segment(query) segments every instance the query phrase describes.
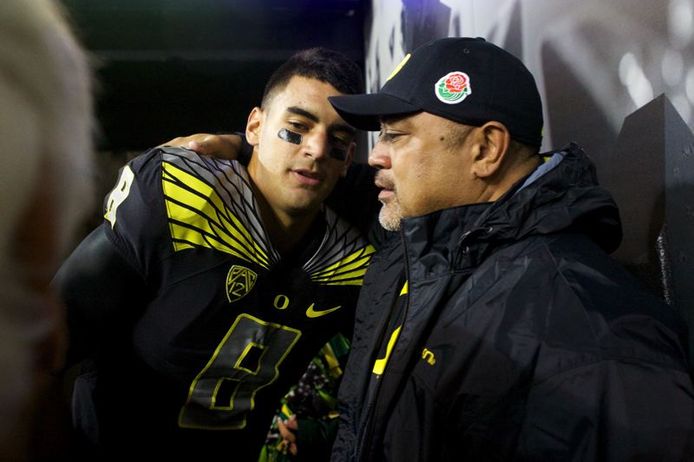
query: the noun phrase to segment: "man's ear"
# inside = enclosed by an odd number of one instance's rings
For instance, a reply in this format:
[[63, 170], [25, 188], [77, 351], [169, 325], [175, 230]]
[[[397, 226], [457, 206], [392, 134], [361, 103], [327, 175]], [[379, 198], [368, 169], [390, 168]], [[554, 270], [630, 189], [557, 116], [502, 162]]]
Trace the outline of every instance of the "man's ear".
[[264, 113], [262, 108], [255, 106], [251, 112], [248, 117], [246, 129], [246, 138], [248, 143], [253, 146], [257, 146], [260, 141], [260, 135], [264, 118]]
[[473, 165], [472, 167], [474, 175], [479, 178], [487, 178], [498, 172], [501, 168], [510, 145], [511, 136], [508, 130], [502, 123], [495, 121], [490, 121], [481, 126], [476, 129], [476, 149], [474, 153]]
[[353, 140], [353, 142], [351, 142], [346, 155], [344, 163], [343, 170], [341, 174], [342, 177], [345, 177], [350, 166], [353, 161], [356, 151], [356, 144]]

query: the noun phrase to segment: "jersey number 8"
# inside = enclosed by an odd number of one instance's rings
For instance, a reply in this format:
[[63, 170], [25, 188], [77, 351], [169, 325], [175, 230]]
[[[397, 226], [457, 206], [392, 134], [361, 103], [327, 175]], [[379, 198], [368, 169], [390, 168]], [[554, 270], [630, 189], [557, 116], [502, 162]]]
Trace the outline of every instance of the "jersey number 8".
[[247, 415], [254, 409], [254, 398], [257, 391], [277, 380], [280, 365], [301, 336], [301, 331], [289, 327], [264, 321], [244, 313], [239, 315], [215, 350], [212, 357], [190, 385], [187, 401], [180, 411], [178, 425], [184, 428], [211, 429], [245, 429]]

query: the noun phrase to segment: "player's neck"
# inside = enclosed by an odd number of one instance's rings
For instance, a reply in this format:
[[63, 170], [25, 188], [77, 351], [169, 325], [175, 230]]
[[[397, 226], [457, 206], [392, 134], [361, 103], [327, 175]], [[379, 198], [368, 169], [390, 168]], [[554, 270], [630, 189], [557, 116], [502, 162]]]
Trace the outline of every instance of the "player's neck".
[[295, 250], [296, 245], [301, 242], [315, 220], [319, 210], [310, 211], [300, 215], [291, 215], [279, 209], [273, 208], [261, 194], [258, 194], [256, 198], [260, 208], [260, 214], [265, 228], [275, 249], [283, 256], [288, 254]]

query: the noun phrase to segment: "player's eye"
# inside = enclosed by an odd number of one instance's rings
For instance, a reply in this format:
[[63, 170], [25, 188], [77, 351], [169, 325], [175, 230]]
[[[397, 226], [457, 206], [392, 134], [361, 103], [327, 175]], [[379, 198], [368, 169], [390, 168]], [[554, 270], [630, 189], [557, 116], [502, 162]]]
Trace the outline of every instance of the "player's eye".
[[287, 124], [294, 130], [300, 132], [307, 131], [309, 127], [305, 124], [301, 122], [295, 121], [288, 121]]

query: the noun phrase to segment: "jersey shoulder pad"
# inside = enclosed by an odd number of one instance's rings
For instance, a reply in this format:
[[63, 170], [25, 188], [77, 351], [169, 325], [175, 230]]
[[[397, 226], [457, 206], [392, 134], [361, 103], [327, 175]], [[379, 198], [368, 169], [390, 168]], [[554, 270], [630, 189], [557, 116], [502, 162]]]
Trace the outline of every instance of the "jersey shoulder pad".
[[179, 251], [191, 248], [209, 248], [267, 268], [280, 258], [273, 248], [262, 224], [258, 207], [247, 171], [241, 164], [235, 161], [223, 160], [199, 155], [191, 151], [177, 148], [164, 148], [162, 154], [162, 189], [166, 213], [174, 251]]

